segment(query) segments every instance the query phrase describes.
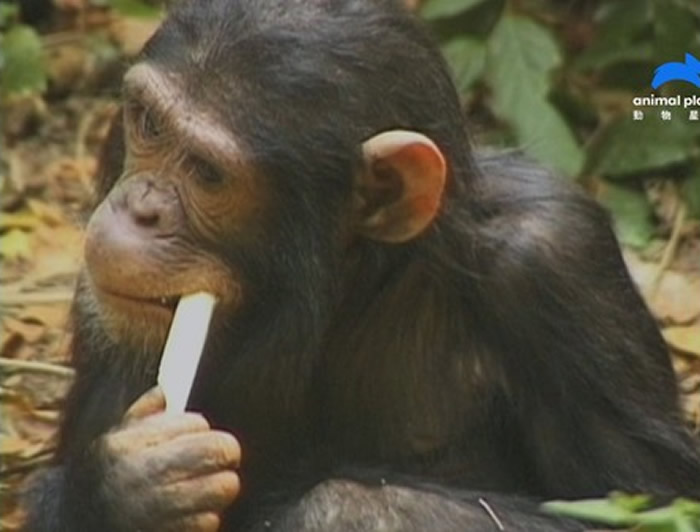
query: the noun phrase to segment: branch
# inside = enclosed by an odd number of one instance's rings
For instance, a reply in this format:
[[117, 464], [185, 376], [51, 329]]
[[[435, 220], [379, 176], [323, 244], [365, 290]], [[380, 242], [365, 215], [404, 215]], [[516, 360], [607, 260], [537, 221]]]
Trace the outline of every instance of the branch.
[[72, 368], [57, 364], [36, 361], [12, 359], [5, 357], [0, 357], [0, 368], [12, 371], [13, 370], [38, 373], [45, 373], [58, 376], [65, 378], [72, 378], [75, 373]]

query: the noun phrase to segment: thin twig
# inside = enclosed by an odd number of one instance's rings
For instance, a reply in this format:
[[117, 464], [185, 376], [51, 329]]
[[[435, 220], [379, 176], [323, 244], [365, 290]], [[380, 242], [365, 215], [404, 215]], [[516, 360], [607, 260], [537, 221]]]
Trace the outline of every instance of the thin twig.
[[12, 306], [32, 304], [45, 304], [70, 302], [72, 300], [74, 293], [72, 290], [58, 290], [49, 292], [35, 292], [31, 293], [23, 292], [14, 292], [0, 291], [0, 306]]
[[671, 235], [669, 240], [665, 248], [660, 262], [651, 285], [651, 296], [654, 297], [657, 293], [664, 273], [670, 266], [675, 256], [681, 237], [683, 227], [685, 223], [687, 210], [685, 205], [681, 202], [676, 210]]
[[32, 372], [49, 374], [67, 378], [72, 378], [74, 375], [74, 371], [72, 368], [57, 364], [36, 361], [12, 359], [5, 357], [0, 357], [0, 368], [10, 370]]
[[75, 152], [76, 169], [78, 172], [79, 180], [85, 192], [91, 192], [91, 177], [85, 167], [85, 159], [87, 150], [86, 145], [87, 136], [95, 120], [96, 113], [94, 109], [90, 109], [79, 122], [78, 130], [76, 135], [74, 152]]
[[491, 507], [485, 499], [480, 497], [478, 500], [479, 504], [483, 507], [490, 517], [494, 522], [499, 531], [503, 531], [506, 529], [500, 520]]
[[65, 31], [63, 32], [58, 32], [45, 35], [42, 38], [42, 46], [46, 48], [52, 48], [66, 45], [83, 43], [86, 39], [85, 35], [83, 33], [72, 31]]
[[19, 464], [7, 467], [6, 469], [0, 470], [0, 478], [6, 478], [17, 474], [21, 474], [32, 471], [44, 465], [48, 464], [52, 460], [55, 449], [53, 448], [49, 448], [43, 450], [35, 456]]

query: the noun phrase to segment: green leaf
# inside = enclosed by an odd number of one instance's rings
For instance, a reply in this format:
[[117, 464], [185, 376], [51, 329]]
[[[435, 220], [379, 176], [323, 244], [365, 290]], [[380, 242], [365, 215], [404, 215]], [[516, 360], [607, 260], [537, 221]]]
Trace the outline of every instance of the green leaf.
[[600, 38], [609, 43], [625, 44], [630, 42], [641, 33], [652, 20], [654, 16], [654, 0], [617, 0], [613, 2], [603, 2], [596, 15], [596, 20], [598, 24]]
[[574, 518], [599, 522], [617, 526], [625, 526], [634, 523], [634, 513], [619, 507], [612, 502], [606, 499], [593, 499], [595, 500], [571, 501], [553, 501], [542, 504], [542, 508], [545, 512]]
[[649, 507], [652, 500], [651, 496], [644, 494], [630, 494], [622, 492], [614, 492], [609, 498], [615, 505], [626, 510], [637, 512], [645, 509]]
[[505, 16], [499, 23], [488, 42], [487, 75], [493, 98], [493, 109], [497, 116], [512, 126], [523, 149], [545, 164], [570, 176], [577, 176], [583, 164], [583, 153], [572, 133], [558, 112], [547, 99], [550, 88], [549, 76], [552, 69], [559, 65], [561, 60], [557, 44], [547, 30], [528, 19], [515, 16]]
[[653, 53], [653, 48], [648, 42], [640, 41], [644, 36], [645, 30], [650, 26], [653, 17], [652, 0], [620, 0], [613, 2], [603, 3], [597, 14], [597, 37], [589, 49], [582, 53], [576, 62], [576, 67], [582, 69], [600, 69], [622, 61], [647, 60], [652, 59]]
[[477, 81], [484, 71], [486, 56], [486, 48], [485, 43], [479, 40], [465, 37], [460, 37], [450, 41], [442, 46], [442, 52], [451, 68], [457, 87], [460, 92], [464, 92], [468, 89]]
[[673, 0], [674, 4], [681, 6], [686, 9], [697, 18], [700, 19], [700, 4], [698, 4], [697, 0]]
[[[524, 95], [517, 101], [517, 106], [503, 111], [496, 111], [500, 116], [508, 117], [518, 139], [519, 144], [526, 152], [545, 165], [572, 178], [578, 176], [583, 166], [584, 154], [568, 126], [554, 107], [544, 99]], [[496, 109], [502, 109], [501, 105], [496, 104]]]
[[679, 498], [674, 500], [672, 504], [673, 508], [685, 515], [696, 519], [700, 519], [700, 501], [683, 498]]
[[12, 4], [4, 3], [0, 3], [0, 28], [7, 24], [18, 15], [18, 6]]
[[44, 59], [41, 40], [35, 30], [28, 26], [22, 25], [15, 25], [0, 38], [0, 55], [3, 59], [0, 80], [0, 96], [4, 97], [10, 94], [42, 92], [46, 89], [46, 76]]
[[[689, 215], [694, 218], [700, 219], [700, 169], [697, 169], [691, 176], [684, 181], [681, 187], [681, 195], [687, 206]], [[700, 165], [696, 164], [696, 168]]]
[[659, 532], [697, 532], [698, 530], [692, 523], [692, 518], [684, 514], [681, 509], [673, 505], [636, 514], [636, 523], [637, 527], [640, 531]]
[[656, 51], [653, 45], [647, 41], [633, 45], [594, 45], [577, 59], [574, 66], [577, 70], [603, 69], [622, 62], [653, 62], [656, 56]]
[[502, 16], [505, 6], [507, 0], [489, 0], [480, 3], [471, 9], [446, 18], [438, 18], [430, 21], [431, 30], [437, 35], [441, 42], [446, 42], [459, 37], [468, 36], [472, 38], [484, 40], [489, 36]]
[[488, 42], [488, 52], [489, 64], [493, 63], [491, 71], [495, 89], [510, 93], [508, 97], [511, 101], [517, 99], [519, 93], [528, 92], [544, 96], [549, 90], [549, 72], [561, 64], [561, 56], [556, 42], [548, 30], [526, 18], [507, 15], [500, 20]]
[[429, 0], [421, 6], [420, 14], [426, 19], [431, 20], [450, 17], [456, 15], [472, 8], [484, 2], [486, 0]]
[[[655, 228], [653, 222], [653, 209], [643, 191], [638, 187], [609, 182], [604, 182], [598, 193], [598, 200], [611, 211], [617, 236], [622, 243], [632, 247], [641, 248], [646, 246], [654, 235]], [[626, 511], [617, 503], [616, 507], [621, 511]]]
[[697, 22], [692, 13], [686, 9], [668, 1], [661, 2], [657, 1], [655, 5], [654, 22], [654, 43], [657, 57], [664, 62], [677, 57], [679, 61], [684, 57], [685, 52], [689, 51], [696, 36], [697, 28]]
[[143, 18], [157, 18], [161, 13], [161, 9], [140, 0], [110, 0], [111, 6], [117, 11], [123, 15], [127, 16]]
[[0, 236], [0, 256], [10, 261], [15, 261], [21, 259], [27, 259], [31, 257], [31, 247], [30, 240], [26, 232], [16, 229], [14, 229]]
[[643, 495], [639, 496], [633, 496], [616, 494], [607, 499], [576, 501], [556, 501], [545, 503], [542, 507], [545, 512], [616, 526], [632, 527], [636, 530], [648, 532], [697, 532], [699, 528], [697, 503], [693, 506], [686, 506], [693, 501], [678, 499], [668, 506], [646, 511], [639, 511], [648, 506], [649, 497]]
[[687, 162], [694, 151], [695, 141], [700, 134], [697, 124], [684, 120], [677, 108], [670, 111], [675, 114], [672, 119], [667, 121], [661, 120], [658, 108], [646, 109], [644, 119], [636, 121], [629, 116], [610, 123], [590, 146], [588, 166], [590, 172], [606, 175], [612, 178], [620, 178], [651, 169]]

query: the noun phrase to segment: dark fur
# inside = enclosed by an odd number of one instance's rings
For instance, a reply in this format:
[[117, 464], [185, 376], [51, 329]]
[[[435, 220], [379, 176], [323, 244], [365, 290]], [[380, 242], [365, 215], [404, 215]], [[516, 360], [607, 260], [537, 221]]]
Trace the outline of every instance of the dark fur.
[[[674, 377], [663, 340], [627, 274], [606, 213], [582, 193], [513, 157], [484, 157], [473, 163], [456, 94], [439, 53], [411, 18], [390, 2], [377, 0], [216, 0], [179, 5], [144, 50], [145, 59], [192, 80], [189, 89], [227, 121], [255, 165], [263, 170], [271, 196], [263, 238], [247, 244], [222, 242], [218, 253], [243, 273], [249, 304], [210, 341], [190, 406], [238, 437], [244, 450], [242, 498], [231, 507], [225, 529], [369, 530], [381, 519], [401, 530], [495, 530], [495, 523], [477, 499], [482, 495], [511, 530], [578, 530], [580, 525], [536, 516], [536, 503], [487, 492], [525, 495], [533, 499], [603, 496], [612, 488], [663, 495], [700, 495], [700, 458], [682, 423]], [[99, 495], [100, 468], [89, 443], [119, 421], [127, 406], [154, 383], [157, 354], [128, 352], [108, 341], [77, 288], [74, 360], [79, 375], [68, 401], [56, 465], [29, 490], [31, 531], [116, 530], [108, 498]], [[395, 127], [417, 130], [434, 139], [450, 162], [449, 184], [440, 216], [426, 234], [407, 244], [390, 246], [358, 239], [344, 252], [344, 218], [364, 138]], [[105, 193], [121, 170], [113, 166], [121, 148], [116, 137], [108, 149], [109, 167], [98, 188]]]

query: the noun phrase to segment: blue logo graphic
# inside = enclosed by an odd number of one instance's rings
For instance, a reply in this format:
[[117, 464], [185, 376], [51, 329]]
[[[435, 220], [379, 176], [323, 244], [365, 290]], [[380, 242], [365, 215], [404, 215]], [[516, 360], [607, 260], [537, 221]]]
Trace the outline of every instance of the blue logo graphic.
[[700, 89], [700, 60], [689, 53], [685, 53], [685, 63], [675, 62], [669, 62], [661, 65], [656, 69], [654, 77], [651, 83], [653, 90], [668, 82], [675, 81], [684, 81], [693, 84]]

